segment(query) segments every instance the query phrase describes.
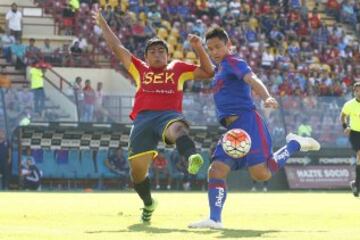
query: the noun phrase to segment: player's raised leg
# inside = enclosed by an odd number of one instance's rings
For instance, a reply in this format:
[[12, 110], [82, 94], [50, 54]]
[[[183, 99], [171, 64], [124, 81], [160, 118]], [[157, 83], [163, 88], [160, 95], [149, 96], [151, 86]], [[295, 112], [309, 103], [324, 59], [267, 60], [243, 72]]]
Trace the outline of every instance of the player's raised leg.
[[299, 151], [305, 152], [310, 151], [316, 151], [320, 150], [320, 143], [313, 138], [309, 137], [302, 137], [293, 133], [289, 133], [286, 137], [286, 140], [287, 144], [274, 153], [272, 158], [268, 159], [267, 163], [270, 171], [272, 172], [276, 172], [281, 168], [285, 166], [287, 160], [295, 153]]
[[188, 172], [191, 174], [196, 174], [202, 166], [204, 161], [201, 155], [197, 153], [194, 141], [190, 138], [189, 133], [188, 127], [183, 120], [178, 120], [170, 123], [165, 132], [165, 136], [167, 141], [175, 143], [178, 151], [180, 155], [184, 156], [189, 162], [188, 167]]

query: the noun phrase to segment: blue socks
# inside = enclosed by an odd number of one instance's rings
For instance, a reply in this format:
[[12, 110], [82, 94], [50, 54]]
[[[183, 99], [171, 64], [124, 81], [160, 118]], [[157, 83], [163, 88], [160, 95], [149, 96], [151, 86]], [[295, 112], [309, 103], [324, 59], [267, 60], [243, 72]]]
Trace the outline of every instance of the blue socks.
[[300, 145], [297, 141], [293, 140], [290, 141], [290, 142], [273, 154], [272, 158], [268, 159], [267, 162], [268, 167], [271, 172], [274, 173], [278, 171], [281, 168], [285, 166], [286, 162], [290, 157], [292, 155], [300, 150]]
[[210, 211], [210, 219], [211, 219], [216, 222], [221, 222], [221, 215], [222, 211], [226, 198], [227, 193], [226, 184], [225, 180], [221, 179], [210, 178], [208, 184], [208, 195]]
[[[210, 178], [208, 182], [208, 196], [210, 211], [210, 219], [216, 222], [221, 222], [221, 215], [224, 204], [226, 199], [227, 191], [226, 182], [222, 179]], [[267, 162], [268, 167], [271, 172], [274, 173], [276, 172], [285, 165], [290, 156], [300, 150], [300, 144], [296, 141], [292, 140], [285, 146], [273, 154], [272, 158], [268, 159]]]

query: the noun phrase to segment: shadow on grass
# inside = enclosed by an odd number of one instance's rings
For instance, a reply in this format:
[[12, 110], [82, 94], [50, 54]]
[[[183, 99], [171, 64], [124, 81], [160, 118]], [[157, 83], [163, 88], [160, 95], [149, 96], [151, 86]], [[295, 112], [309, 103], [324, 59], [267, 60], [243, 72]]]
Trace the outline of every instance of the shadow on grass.
[[239, 238], [262, 237], [263, 234], [276, 233], [280, 231], [274, 230], [258, 230], [240, 229], [224, 229], [220, 231], [221, 235], [215, 238]]
[[274, 233], [280, 231], [272, 230], [257, 230], [235, 229], [230, 229], [214, 230], [194, 229], [160, 228], [145, 224], [134, 224], [123, 230], [106, 230], [90, 231], [84, 232], [90, 234], [112, 233], [135, 232], [142, 232], [156, 234], [179, 233], [197, 233], [202, 235], [207, 234], [214, 234], [218, 233], [221, 235], [215, 238], [243, 238], [256, 237], [260, 237], [264, 234]]

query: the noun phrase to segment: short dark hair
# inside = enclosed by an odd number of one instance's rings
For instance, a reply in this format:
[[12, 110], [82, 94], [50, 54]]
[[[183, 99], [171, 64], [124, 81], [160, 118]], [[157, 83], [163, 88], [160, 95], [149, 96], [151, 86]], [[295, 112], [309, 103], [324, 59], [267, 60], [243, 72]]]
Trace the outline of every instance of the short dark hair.
[[167, 54], [168, 52], [168, 48], [167, 43], [163, 40], [159, 38], [155, 38], [157, 37], [153, 38], [152, 38], [147, 41], [145, 48], [145, 55], [146, 55], [150, 47], [155, 45], [159, 45], [163, 46], [166, 50]]
[[227, 32], [224, 29], [219, 27], [215, 27], [215, 28], [210, 29], [206, 34], [205, 38], [207, 42], [210, 39], [217, 37], [218, 38], [226, 43], [230, 40], [229, 39]]

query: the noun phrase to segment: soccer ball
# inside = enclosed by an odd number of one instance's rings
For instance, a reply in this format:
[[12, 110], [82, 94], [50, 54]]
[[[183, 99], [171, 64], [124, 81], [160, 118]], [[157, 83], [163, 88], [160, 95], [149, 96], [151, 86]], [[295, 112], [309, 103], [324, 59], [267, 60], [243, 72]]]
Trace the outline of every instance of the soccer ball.
[[234, 158], [239, 158], [243, 157], [247, 155], [251, 148], [251, 139], [247, 132], [242, 129], [238, 128], [234, 129], [232, 129], [225, 133], [223, 137], [222, 138], [222, 147], [226, 154], [231, 157]]

